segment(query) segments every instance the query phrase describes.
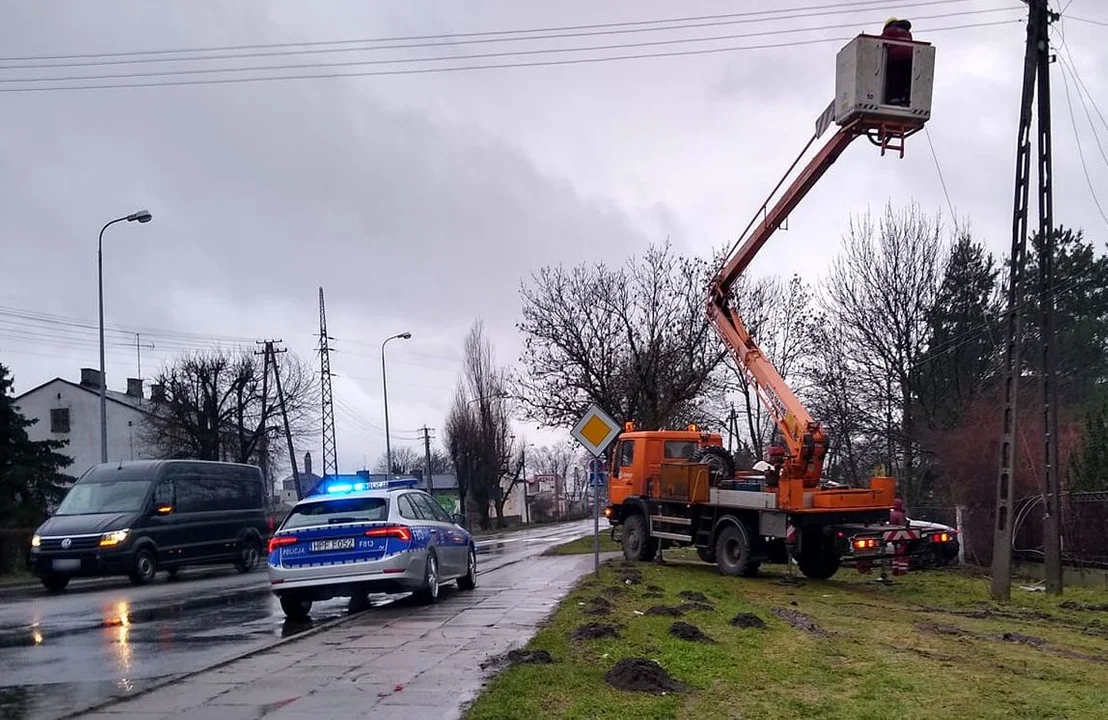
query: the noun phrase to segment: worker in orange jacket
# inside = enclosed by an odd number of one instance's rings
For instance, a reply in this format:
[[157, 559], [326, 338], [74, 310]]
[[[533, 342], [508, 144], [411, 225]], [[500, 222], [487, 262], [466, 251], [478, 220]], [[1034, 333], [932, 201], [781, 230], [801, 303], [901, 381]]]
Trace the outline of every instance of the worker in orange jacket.
[[[893, 105], [908, 106], [910, 101], [911, 79], [911, 72], [913, 49], [909, 46], [897, 44], [887, 44], [886, 84], [886, 104]], [[886, 20], [881, 36], [893, 40], [912, 41], [911, 24], [908, 20], [891, 17]]]

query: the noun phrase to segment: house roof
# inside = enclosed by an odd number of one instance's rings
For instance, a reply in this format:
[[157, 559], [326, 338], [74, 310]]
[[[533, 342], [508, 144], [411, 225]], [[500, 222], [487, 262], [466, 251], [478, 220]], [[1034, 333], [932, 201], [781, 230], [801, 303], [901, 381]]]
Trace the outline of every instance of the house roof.
[[[117, 403], [146, 414], [152, 414], [142, 400], [125, 393], [108, 389], [105, 394], [107, 400]], [[76, 389], [88, 392], [99, 397], [99, 390], [91, 387], [70, 381], [60, 377], [56, 377], [37, 386], [15, 397], [14, 402], [39, 391], [54, 383], [59, 382]]]

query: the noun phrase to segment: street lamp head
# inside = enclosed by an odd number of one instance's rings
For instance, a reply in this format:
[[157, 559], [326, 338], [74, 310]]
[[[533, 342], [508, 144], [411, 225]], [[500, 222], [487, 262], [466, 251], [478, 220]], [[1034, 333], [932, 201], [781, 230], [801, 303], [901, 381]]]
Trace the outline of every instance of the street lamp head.
[[152, 219], [152, 214], [144, 209], [127, 216], [126, 221], [131, 222], [136, 221], [140, 223], [149, 223]]
[[411, 338], [412, 336], [413, 335], [409, 332], [405, 332], [395, 336], [401, 339], [405, 339], [406, 340]]

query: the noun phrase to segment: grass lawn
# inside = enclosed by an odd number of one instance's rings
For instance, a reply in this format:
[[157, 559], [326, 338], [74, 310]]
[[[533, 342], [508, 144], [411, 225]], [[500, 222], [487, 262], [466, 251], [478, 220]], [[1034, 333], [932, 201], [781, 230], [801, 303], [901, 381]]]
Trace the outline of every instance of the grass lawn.
[[[544, 553], [550, 555], [590, 554], [594, 552], [594, 536], [591, 534], [551, 548]], [[602, 522], [600, 537], [600, 552], [622, 552], [621, 546], [611, 540], [609, 530], [605, 525], [607, 521]]]
[[[987, 579], [959, 570], [921, 572], [895, 579], [894, 585], [879, 585], [847, 568], [830, 581], [790, 581], [784, 566], [766, 566], [756, 579], [726, 578], [687, 551], [669, 551], [666, 566], [610, 560], [598, 577], [586, 576], [526, 648], [548, 651], [553, 664], [515, 664], [497, 676], [467, 711], [467, 720], [514, 718], [859, 718], [1108, 718], [1108, 593], [1086, 588], [1068, 588], [1062, 599], [1012, 586], [1012, 602], [1001, 607], [989, 600]], [[653, 659], [688, 689], [660, 695], [615, 689], [605, 681], [605, 673], [623, 658]], [[676, 616], [647, 614], [652, 607], [681, 605], [680, 592], [702, 593], [706, 600]], [[571, 640], [571, 633], [590, 622], [613, 625], [619, 637]], [[672, 636], [670, 626], [679, 621], [697, 626], [711, 641], [695, 642]], [[738, 627], [729, 622], [742, 612], [754, 615], [765, 627]], [[562, 546], [561, 552], [591, 552], [591, 537]]]
[[19, 585], [37, 582], [37, 579], [29, 573], [23, 572], [7, 574], [0, 575], [0, 587], [6, 586]]

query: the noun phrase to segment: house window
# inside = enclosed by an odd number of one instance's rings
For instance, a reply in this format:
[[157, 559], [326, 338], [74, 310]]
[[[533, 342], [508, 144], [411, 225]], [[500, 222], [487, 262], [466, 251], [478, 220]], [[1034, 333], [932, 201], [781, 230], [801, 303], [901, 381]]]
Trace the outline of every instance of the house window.
[[50, 424], [52, 433], [70, 433], [70, 412], [69, 408], [55, 408], [50, 410]]

